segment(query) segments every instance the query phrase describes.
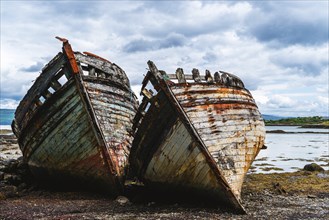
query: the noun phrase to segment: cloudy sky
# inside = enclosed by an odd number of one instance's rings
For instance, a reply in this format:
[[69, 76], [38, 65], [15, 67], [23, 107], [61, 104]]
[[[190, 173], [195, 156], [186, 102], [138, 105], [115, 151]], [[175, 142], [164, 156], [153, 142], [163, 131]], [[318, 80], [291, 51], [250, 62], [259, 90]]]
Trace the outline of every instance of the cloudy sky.
[[152, 59], [159, 68], [171, 74], [180, 66], [188, 73], [195, 67], [203, 72], [207, 68], [213, 73], [218, 70], [223, 70], [239, 76], [253, 95], [262, 113], [283, 116], [306, 116], [315, 115], [328, 116], [328, 66], [329, 54], [328, 32], [329, 8], [327, 0], [319, 1], [215, 1], [52, 1], [9, 1], [1, 0], [1, 87], [0, 108], [15, 108], [45, 64], [61, 50], [61, 43], [53, 37], [60, 36], [69, 39], [74, 50], [92, 52], [116, 63], [126, 71], [134, 91], [138, 92], [147, 67], [146, 62]]

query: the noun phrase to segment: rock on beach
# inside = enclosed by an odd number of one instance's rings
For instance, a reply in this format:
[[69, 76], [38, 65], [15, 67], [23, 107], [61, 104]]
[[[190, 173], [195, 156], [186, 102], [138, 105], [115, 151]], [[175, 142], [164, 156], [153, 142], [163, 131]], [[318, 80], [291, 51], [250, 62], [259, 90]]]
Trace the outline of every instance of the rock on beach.
[[317, 171], [321, 172], [325, 171], [324, 168], [323, 168], [319, 165], [315, 163], [313, 163], [305, 165], [303, 169], [307, 171], [311, 171], [312, 172]]

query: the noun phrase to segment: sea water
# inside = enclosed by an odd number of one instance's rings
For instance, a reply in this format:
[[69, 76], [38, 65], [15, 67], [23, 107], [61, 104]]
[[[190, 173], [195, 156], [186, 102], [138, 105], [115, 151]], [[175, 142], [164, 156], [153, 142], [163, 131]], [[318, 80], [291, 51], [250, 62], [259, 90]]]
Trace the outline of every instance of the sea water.
[[[329, 167], [329, 129], [301, 128], [297, 126], [266, 126], [266, 130], [282, 130], [286, 132], [296, 132], [294, 133], [267, 133], [265, 143], [268, 149], [261, 150], [252, 165], [252, 169], [248, 172], [264, 173], [275, 172], [293, 172], [302, 169], [307, 164], [316, 163], [323, 167], [327, 171]], [[311, 133], [304, 133], [306, 132], [313, 132]]]
[[14, 115], [15, 109], [0, 109], [0, 129], [11, 129], [11, 125], [13, 118], [14, 120]]

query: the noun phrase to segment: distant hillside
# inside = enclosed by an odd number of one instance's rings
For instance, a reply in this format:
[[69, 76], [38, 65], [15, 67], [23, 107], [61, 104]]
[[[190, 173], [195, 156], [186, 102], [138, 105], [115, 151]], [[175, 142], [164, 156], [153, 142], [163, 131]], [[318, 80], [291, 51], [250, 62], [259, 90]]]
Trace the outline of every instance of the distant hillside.
[[269, 115], [264, 114], [262, 115], [263, 119], [267, 121], [268, 120], [278, 120], [286, 118], [286, 117], [279, 116]]
[[295, 125], [299, 126], [312, 125], [319, 125], [328, 126], [329, 120], [325, 118], [318, 116], [315, 116], [311, 117], [301, 117], [289, 118], [285, 118], [277, 120], [270, 120], [264, 119], [266, 125]]

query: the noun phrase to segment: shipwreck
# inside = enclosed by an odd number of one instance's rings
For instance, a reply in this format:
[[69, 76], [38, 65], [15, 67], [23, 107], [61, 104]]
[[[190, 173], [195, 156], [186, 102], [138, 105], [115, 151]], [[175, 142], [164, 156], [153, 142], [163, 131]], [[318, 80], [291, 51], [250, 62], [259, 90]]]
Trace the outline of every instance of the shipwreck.
[[88, 52], [73, 52], [68, 40], [56, 37], [63, 42], [62, 52], [60, 52], [43, 68], [41, 73], [17, 107], [12, 125], [13, 132], [18, 138], [19, 145], [23, 153], [24, 159], [28, 164], [31, 171], [39, 180], [58, 184], [79, 186], [84, 185], [116, 195], [122, 192], [128, 158], [133, 138], [132, 124], [138, 105], [136, 97], [130, 87], [129, 81], [124, 71], [118, 65], [98, 56]]
[[200, 74], [198, 69], [193, 69], [191, 75], [184, 74], [183, 69], [178, 68], [175, 74], [168, 74], [162, 70], [158, 70], [153, 62], [148, 61], [149, 70], [143, 80], [141, 92], [143, 99], [134, 119], [134, 128], [136, 132], [130, 155], [130, 171], [148, 186], [161, 189], [172, 190], [184, 190], [193, 193], [201, 194], [221, 204], [233, 208], [236, 212], [245, 213], [244, 208], [241, 203], [241, 189], [244, 178], [251, 164], [264, 144], [265, 130], [263, 119], [251, 94], [244, 86], [243, 82], [235, 75], [222, 71], [217, 72], [212, 75], [207, 69], [204, 76]]

